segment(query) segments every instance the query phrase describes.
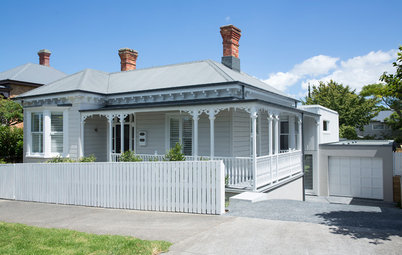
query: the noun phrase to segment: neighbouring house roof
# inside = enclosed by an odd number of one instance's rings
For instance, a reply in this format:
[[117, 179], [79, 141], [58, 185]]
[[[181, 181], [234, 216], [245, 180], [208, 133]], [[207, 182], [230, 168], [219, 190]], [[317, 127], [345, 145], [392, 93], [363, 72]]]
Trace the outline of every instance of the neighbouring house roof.
[[108, 73], [91, 69], [87, 69], [71, 75], [34, 90], [29, 91], [19, 96], [20, 98], [35, 96], [65, 92], [82, 91], [104, 94], [114, 94], [152, 90], [163, 89], [201, 85], [215, 84], [231, 82], [240, 82], [267, 91], [295, 100], [284, 93], [258, 79], [241, 72], [234, 71], [220, 63], [210, 60], [199, 61], [163, 66], [113, 73]]
[[379, 112], [379, 114], [375, 117], [371, 119], [371, 121], [375, 121], [384, 122], [385, 118], [387, 118], [394, 112], [390, 110], [386, 110], [388, 111], [383, 111]]
[[27, 63], [5, 71], [0, 73], [0, 81], [6, 80], [23, 82], [39, 84], [46, 84], [60, 79], [68, 75], [52, 67], [36, 64], [31, 63]]

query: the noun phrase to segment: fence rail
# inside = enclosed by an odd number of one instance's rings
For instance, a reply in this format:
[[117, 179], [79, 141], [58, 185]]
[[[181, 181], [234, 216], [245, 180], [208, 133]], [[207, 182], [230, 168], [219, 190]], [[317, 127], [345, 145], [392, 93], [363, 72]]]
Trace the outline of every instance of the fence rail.
[[208, 214], [222, 214], [224, 210], [224, 166], [222, 161], [186, 161], [182, 162], [112, 162], [89, 163], [25, 164], [6, 164], [0, 166], [0, 198], [53, 203], [91, 206], [128, 209], [181, 212]]

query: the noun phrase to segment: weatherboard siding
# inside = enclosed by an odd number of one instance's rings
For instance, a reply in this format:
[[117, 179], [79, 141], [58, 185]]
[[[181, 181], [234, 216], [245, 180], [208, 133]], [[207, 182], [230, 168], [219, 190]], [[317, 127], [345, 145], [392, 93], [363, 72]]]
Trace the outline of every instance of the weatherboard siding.
[[86, 119], [85, 123], [84, 132], [84, 156], [89, 156], [92, 154], [95, 156], [98, 162], [103, 162], [107, 161], [107, 121], [105, 117], [93, 116], [95, 117], [90, 117]]
[[[166, 154], [165, 143], [165, 124], [166, 120], [164, 112], [149, 112], [147, 113], [136, 113], [136, 128], [137, 128], [136, 132], [137, 148], [135, 148], [135, 152], [139, 154], [155, 154], [155, 152], [158, 154]], [[147, 141], [145, 146], [140, 146], [138, 142], [138, 133], [141, 131], [146, 131], [147, 135]]]
[[233, 141], [233, 156], [238, 157], [246, 157], [250, 156], [250, 133], [251, 127], [250, 114], [242, 110], [237, 110], [233, 112], [232, 120], [233, 126], [232, 125]]

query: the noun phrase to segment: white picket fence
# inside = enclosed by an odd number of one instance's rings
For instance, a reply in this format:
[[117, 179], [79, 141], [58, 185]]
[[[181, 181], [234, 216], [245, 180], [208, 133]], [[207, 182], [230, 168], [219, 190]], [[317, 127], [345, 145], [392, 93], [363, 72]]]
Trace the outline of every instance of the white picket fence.
[[68, 163], [14, 164], [8, 164], [0, 165], [0, 198], [51, 203], [78, 205], [113, 208], [176, 212], [208, 214], [224, 214], [224, 202], [225, 186], [224, 166], [222, 161], [183, 161], [181, 162], [110, 162], [88, 163]]
[[402, 152], [394, 152], [393, 155], [393, 164], [394, 176], [397, 175], [401, 175], [402, 177]]

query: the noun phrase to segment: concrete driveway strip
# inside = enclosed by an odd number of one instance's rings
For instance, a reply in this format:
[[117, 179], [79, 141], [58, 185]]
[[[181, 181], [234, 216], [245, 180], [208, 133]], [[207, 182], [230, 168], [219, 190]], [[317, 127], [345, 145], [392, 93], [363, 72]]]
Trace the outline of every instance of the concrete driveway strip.
[[28, 202], [0, 200], [0, 221], [19, 223], [40, 227], [53, 228], [65, 228], [85, 232], [99, 234], [109, 234], [133, 236], [143, 239], [152, 240], [163, 240], [175, 243], [183, 240], [200, 232], [208, 230], [224, 222], [233, 221], [233, 218], [204, 215], [199, 215], [179, 213], [154, 212], [144, 211], [112, 209], [78, 206], [62, 205]]
[[[166, 213], [109, 209], [87, 207], [0, 200], [0, 221], [24, 223], [30, 225], [53, 228], [64, 228], [100, 234], [111, 234], [128, 235], [150, 240], [166, 240], [174, 243], [170, 250], [169, 254], [398, 254], [402, 249], [402, 238], [400, 234], [388, 234], [386, 239], [375, 240], [368, 238], [353, 238], [347, 235], [334, 232], [333, 226], [306, 222], [297, 222], [252, 218], [229, 216], [210, 216], [175, 213]], [[370, 229], [363, 229], [362, 231], [370, 231]]]

